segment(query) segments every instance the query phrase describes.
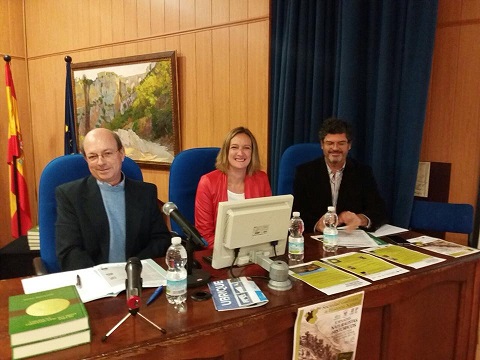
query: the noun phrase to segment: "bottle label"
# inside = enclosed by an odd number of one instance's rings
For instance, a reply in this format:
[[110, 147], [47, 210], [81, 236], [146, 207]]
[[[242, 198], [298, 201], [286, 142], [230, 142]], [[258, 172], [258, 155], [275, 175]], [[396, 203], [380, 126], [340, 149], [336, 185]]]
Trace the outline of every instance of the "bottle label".
[[299, 238], [295, 238], [289, 237], [288, 250], [290, 254], [303, 254], [304, 252], [304, 239], [303, 237]]
[[324, 232], [323, 239], [324, 237], [324, 242], [331, 245], [336, 245], [337, 243], [337, 235], [335, 234], [325, 234]]
[[186, 279], [176, 280], [168, 280], [167, 278], [167, 286], [166, 293], [171, 296], [176, 296], [183, 295], [186, 293], [187, 287], [187, 279], [185, 278]]

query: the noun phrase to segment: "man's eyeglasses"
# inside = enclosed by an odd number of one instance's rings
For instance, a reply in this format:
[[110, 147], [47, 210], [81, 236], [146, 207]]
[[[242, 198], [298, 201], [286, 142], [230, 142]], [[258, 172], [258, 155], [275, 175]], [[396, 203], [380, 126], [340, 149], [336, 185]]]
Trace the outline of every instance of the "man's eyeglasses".
[[341, 141], [337, 142], [329, 141], [324, 141], [324, 145], [328, 147], [335, 147], [333, 146], [337, 145], [337, 147], [343, 147], [347, 145], [348, 145], [348, 141]]
[[107, 150], [99, 154], [90, 154], [86, 155], [86, 158], [88, 162], [93, 163], [97, 162], [100, 156], [102, 159], [107, 161], [111, 159], [119, 150], [114, 151], [108, 150]]

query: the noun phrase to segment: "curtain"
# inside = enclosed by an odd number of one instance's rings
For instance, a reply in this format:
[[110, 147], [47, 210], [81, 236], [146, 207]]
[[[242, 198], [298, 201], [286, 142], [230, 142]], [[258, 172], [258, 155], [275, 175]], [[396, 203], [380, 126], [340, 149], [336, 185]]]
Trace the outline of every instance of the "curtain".
[[380, 191], [390, 210], [390, 223], [408, 228], [411, 211], [423, 130], [431, 66], [437, 10], [437, 0], [404, 0], [364, 1], [307, 0], [301, 1], [273, 0], [272, 5], [272, 19], [271, 40], [269, 172], [274, 193], [278, 179], [278, 166], [281, 155], [288, 146], [295, 143], [318, 141], [317, 133], [323, 120], [330, 116], [337, 116], [351, 123], [353, 127], [355, 138], [350, 152], [351, 156], [372, 166]]

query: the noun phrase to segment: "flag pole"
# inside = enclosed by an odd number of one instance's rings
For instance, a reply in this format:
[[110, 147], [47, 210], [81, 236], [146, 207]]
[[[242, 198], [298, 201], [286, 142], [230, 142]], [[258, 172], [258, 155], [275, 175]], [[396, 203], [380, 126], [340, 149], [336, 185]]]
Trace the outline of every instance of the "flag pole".
[[[12, 178], [13, 176], [12, 183], [14, 188], [17, 217], [16, 215], [17, 221], [17, 227], [19, 236], [21, 236], [21, 224], [20, 207], [18, 185], [17, 172], [18, 174], [17, 163], [17, 157], [13, 155], [12, 160], [13, 171]], [[5, 54], [3, 58], [6, 63], [10, 65], [11, 57], [10, 55], [6, 54]]]

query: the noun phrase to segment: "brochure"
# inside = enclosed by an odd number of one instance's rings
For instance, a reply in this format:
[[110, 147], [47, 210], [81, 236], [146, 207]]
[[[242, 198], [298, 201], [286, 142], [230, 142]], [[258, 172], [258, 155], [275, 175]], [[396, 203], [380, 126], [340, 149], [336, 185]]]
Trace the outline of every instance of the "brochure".
[[326, 264], [322, 263], [319, 261], [313, 261], [307, 263], [291, 266], [289, 273], [291, 276], [304, 282], [326, 294], [330, 295], [368, 285], [371, 283], [353, 275]]
[[428, 236], [422, 236], [406, 240], [414, 245], [433, 252], [454, 257], [460, 257], [468, 255], [479, 252], [480, 249], [473, 248], [450, 242], [440, 239]]
[[[106, 297], [114, 297], [124, 290], [126, 285], [126, 272], [125, 270], [126, 262], [120, 263], [110, 263], [102, 264], [89, 268], [50, 274], [22, 279], [23, 290], [27, 294], [57, 288], [70, 285], [76, 285], [78, 292], [83, 303]], [[152, 259], [141, 260], [142, 266], [142, 270], [141, 275], [143, 287], [157, 287], [161, 285], [166, 285], [166, 271]]]
[[353, 360], [355, 357], [361, 320], [364, 292], [360, 292], [336, 299], [304, 307], [298, 309], [294, 332], [293, 357], [294, 360], [306, 359], [332, 359]]
[[370, 280], [375, 281], [409, 272], [409, 270], [399, 267], [369, 254], [357, 252], [353, 252], [324, 258], [322, 258], [322, 261], [347, 271], [351, 272], [356, 275], [364, 277]]
[[363, 249], [360, 251], [365, 252], [399, 264], [408, 266], [417, 269], [441, 262], [446, 260], [444, 259], [422, 253], [418, 251], [412, 250], [401, 246], [393, 245], [388, 245], [373, 248]]
[[214, 305], [216, 310], [221, 311], [243, 309], [265, 305], [268, 301], [268, 300], [261, 290], [255, 283], [255, 282], [244, 277], [238, 277], [240, 278], [235, 278], [210, 282], [208, 286], [213, 298]]

